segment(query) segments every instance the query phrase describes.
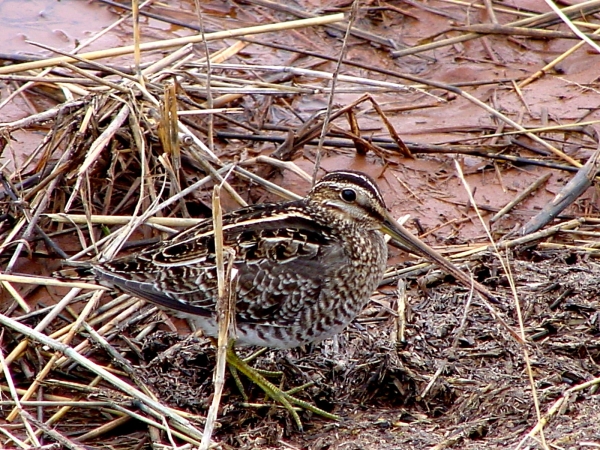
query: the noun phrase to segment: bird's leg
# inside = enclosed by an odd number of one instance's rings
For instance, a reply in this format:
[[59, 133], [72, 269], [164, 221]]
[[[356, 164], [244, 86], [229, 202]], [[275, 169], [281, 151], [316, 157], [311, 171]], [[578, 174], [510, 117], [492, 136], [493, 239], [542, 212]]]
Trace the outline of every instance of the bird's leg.
[[[232, 376], [239, 391], [243, 397], [245, 402], [249, 400], [244, 387], [239, 376], [237, 369], [231, 365], [229, 365], [229, 369]], [[256, 372], [266, 378], [273, 377], [278, 377], [283, 376], [283, 371], [270, 371], [262, 369], [253, 368]], [[314, 385], [314, 381], [285, 392], [292, 394], [300, 391], [310, 386]], [[241, 360], [247, 364], [249, 360], [254, 359], [254, 354], [249, 358], [245, 358]]]
[[260, 387], [268, 396], [282, 404], [290, 413], [300, 430], [302, 430], [302, 424], [297, 413], [288, 399], [284, 396], [282, 391], [253, 369], [236, 354], [233, 348], [233, 342], [232, 340], [227, 350], [227, 361], [229, 366], [242, 373], [254, 383]]
[[248, 395], [246, 394], [245, 389], [242, 383], [237, 370], [232, 364], [229, 364], [229, 370], [233, 378], [235, 383], [238, 390], [241, 394], [244, 399], [245, 403], [249, 401]]
[[286, 394], [291, 395], [296, 394], [294, 393], [300, 392], [306, 389], [315, 385], [315, 382], [311, 381], [302, 385], [285, 391]]
[[303, 400], [297, 398], [287, 392], [283, 391], [272, 383], [250, 366], [236, 354], [233, 348], [233, 340], [228, 347], [227, 352], [227, 361], [231, 368], [233, 368], [244, 375], [263, 390], [268, 396], [285, 407], [289, 411], [300, 430], [302, 430], [302, 424], [296, 410], [292, 404], [331, 420], [340, 420], [339, 416], [327, 412]]
[[[251, 362], [268, 351], [269, 348], [263, 347], [258, 350], [252, 354], [247, 357], [243, 358], [243, 361], [249, 364]], [[265, 377], [274, 377], [283, 376], [283, 372], [279, 371], [270, 371], [262, 369], [254, 368], [260, 374]]]
[[250, 355], [242, 359], [247, 363], [251, 362], [268, 351], [268, 347], [261, 347], [261, 348]]

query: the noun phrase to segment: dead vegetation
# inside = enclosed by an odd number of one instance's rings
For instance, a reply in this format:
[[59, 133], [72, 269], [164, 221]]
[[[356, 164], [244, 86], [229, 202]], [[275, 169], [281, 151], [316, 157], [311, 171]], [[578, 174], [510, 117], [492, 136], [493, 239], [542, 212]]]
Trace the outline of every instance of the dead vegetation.
[[[166, 43], [140, 44], [138, 57], [132, 48], [0, 67], [4, 84], [0, 108], [39, 108], [0, 126], [3, 149], [1, 251], [2, 261], [0, 423], [5, 448], [170, 448], [176, 445], [199, 445], [213, 393], [214, 348], [200, 337], [184, 337], [186, 326], [140, 300], [96, 289], [85, 280], [63, 284], [50, 276], [67, 259], [74, 262], [131, 251], [210, 214], [212, 186], [222, 184], [224, 208], [302, 195], [316, 173], [343, 166], [377, 175], [392, 209], [413, 214], [413, 230], [455, 260], [500, 298], [492, 313], [476, 295], [424, 264], [392, 260], [384, 282], [361, 317], [337, 339], [295, 351], [269, 351], [255, 359], [256, 367], [283, 372], [275, 379], [288, 388], [311, 383], [298, 395], [345, 418], [339, 424], [301, 413], [306, 432], [299, 434], [286, 411], [269, 406], [263, 395], [243, 380], [244, 396], [231, 376], [227, 378], [212, 444], [227, 448], [592, 448], [600, 446], [600, 321], [597, 194], [593, 185], [598, 169], [598, 50], [570, 31], [571, 24], [597, 44], [600, 2], [592, 1], [564, 9], [569, 25], [535, 1], [520, 6], [449, 2], [360, 2], [352, 32], [345, 36], [351, 6], [334, 3], [316, 15], [329, 18], [289, 24], [301, 11], [261, 0], [244, 3], [204, 2], [201, 10], [157, 5], [140, 9], [165, 21], [183, 17], [188, 27], [205, 32]], [[34, 149], [22, 149], [16, 137], [23, 130], [40, 136]], [[133, 29], [129, 14], [114, 6], [126, 19], [122, 29]], [[492, 226], [489, 237], [478, 219]], [[254, 24], [268, 22], [275, 25], [249, 29]], [[134, 58], [140, 66], [124, 72]]]

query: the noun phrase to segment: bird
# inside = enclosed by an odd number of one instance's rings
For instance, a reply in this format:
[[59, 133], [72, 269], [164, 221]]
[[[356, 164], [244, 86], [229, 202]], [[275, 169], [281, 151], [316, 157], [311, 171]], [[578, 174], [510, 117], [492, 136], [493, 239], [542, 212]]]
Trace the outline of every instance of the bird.
[[[324, 340], [342, 332], [364, 308], [381, 281], [387, 266], [388, 248], [385, 235], [389, 235], [409, 249], [431, 260], [465, 283], [474, 283], [459, 269], [396, 222], [388, 211], [382, 194], [375, 181], [365, 173], [348, 170], [327, 172], [312, 188], [304, 198], [292, 201], [258, 204], [225, 213], [222, 218], [223, 247], [233, 250], [233, 266], [237, 273], [233, 281], [235, 319], [234, 324], [235, 347], [248, 345], [282, 349], [288, 349]], [[91, 268], [98, 282], [171, 310], [192, 319], [205, 335], [214, 338], [218, 335], [217, 301], [218, 297], [217, 260], [213, 220], [208, 219], [131, 255], [96, 263]], [[254, 380], [255, 375], [231, 349], [226, 360], [258, 383], [268, 394], [288, 407], [292, 403], [306, 407], [305, 402], [288, 395], [268, 392], [276, 386], [263, 386], [265, 380]], [[319, 414], [324, 411], [308, 407]], [[326, 417], [338, 418], [326, 412]], [[295, 414], [294, 419], [301, 425]]]

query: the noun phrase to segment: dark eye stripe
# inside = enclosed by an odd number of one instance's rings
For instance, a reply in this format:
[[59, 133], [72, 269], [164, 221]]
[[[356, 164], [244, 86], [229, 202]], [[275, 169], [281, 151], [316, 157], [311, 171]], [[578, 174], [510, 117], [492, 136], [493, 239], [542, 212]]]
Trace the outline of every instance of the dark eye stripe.
[[362, 188], [368, 192], [385, 208], [385, 202], [377, 185], [371, 177], [363, 173], [345, 170], [341, 171], [337, 171], [331, 172], [323, 177], [315, 186], [315, 187], [322, 184], [337, 185], [341, 190], [348, 184], [352, 184]]

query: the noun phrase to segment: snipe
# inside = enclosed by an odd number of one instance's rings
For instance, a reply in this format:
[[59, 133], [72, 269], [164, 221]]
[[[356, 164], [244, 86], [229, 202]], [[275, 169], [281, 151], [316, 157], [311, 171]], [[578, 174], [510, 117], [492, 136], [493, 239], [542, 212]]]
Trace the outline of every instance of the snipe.
[[[236, 344], [283, 348], [289, 348], [325, 339], [343, 330], [363, 309], [380, 281], [386, 268], [387, 250], [384, 233], [388, 234], [409, 248], [441, 265], [449, 273], [468, 282], [468, 278], [447, 260], [409, 233], [390, 216], [376, 183], [366, 174], [350, 171], [335, 171], [324, 176], [302, 200], [251, 206], [223, 215], [223, 244], [235, 250], [236, 284], [235, 324]], [[128, 293], [191, 316], [208, 336], [216, 337], [218, 328], [215, 310], [217, 287], [213, 222], [209, 219], [137, 254], [93, 265], [93, 270], [101, 283], [115, 286]], [[228, 355], [228, 362], [236, 367], [241, 363], [232, 350]], [[296, 398], [288, 396], [281, 402], [296, 403]]]

